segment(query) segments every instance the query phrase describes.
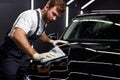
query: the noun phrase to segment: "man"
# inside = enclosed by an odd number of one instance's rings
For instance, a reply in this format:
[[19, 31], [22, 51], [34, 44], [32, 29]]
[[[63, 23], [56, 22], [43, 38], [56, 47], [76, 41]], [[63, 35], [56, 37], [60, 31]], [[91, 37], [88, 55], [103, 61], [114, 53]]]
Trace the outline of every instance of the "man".
[[4, 49], [4, 55], [2, 60], [2, 65], [1, 65], [3, 72], [3, 80], [24, 80], [24, 77], [23, 77], [29, 64], [30, 59], [28, 58], [32, 58], [35, 61], [40, 61], [40, 60], [45, 58], [57, 56], [53, 53], [47, 53], [49, 52], [44, 53], [40, 53], [40, 55], [32, 46], [32, 44], [34, 40], [39, 39], [43, 41], [44, 42], [53, 43], [51, 44], [56, 45], [58, 43], [67, 43], [67, 41], [57, 40], [53, 40], [47, 37], [44, 30], [46, 24], [54, 21], [64, 12], [66, 8], [65, 4], [63, 0], [49, 0], [43, 9], [29, 10], [25, 11], [19, 15], [14, 24], [12, 28], [8, 34], [5, 39], [5, 41], [3, 45]]

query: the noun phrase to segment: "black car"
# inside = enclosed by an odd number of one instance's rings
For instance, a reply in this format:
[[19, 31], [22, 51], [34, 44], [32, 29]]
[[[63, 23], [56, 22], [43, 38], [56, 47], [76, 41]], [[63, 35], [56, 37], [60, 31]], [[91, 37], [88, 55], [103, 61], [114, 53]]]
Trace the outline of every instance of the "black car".
[[[65, 32], [61, 35], [60, 39], [65, 40], [69, 42], [69, 44], [65, 45], [67, 44], [60, 45], [60, 47], [67, 56], [65, 59], [61, 59], [61, 61], [51, 63], [51, 64], [47, 66], [47, 71], [45, 67], [40, 67], [40, 72], [46, 73], [44, 77], [43, 73], [41, 78], [39, 71], [37, 71], [39, 76], [33, 75], [33, 78], [36, 80], [35, 78], [43, 80], [120, 80], [120, 12], [118, 11], [107, 11], [99, 12], [99, 11], [96, 13], [91, 13], [80, 15], [79, 15], [73, 19], [70, 25], [66, 28]], [[47, 78], [46, 76], [47, 74]]]
[[68, 45], [61, 46], [61, 49], [68, 55], [67, 64], [68, 74], [67, 78], [70, 80], [120, 80], [120, 13], [118, 10], [117, 12], [111, 11], [106, 11], [104, 12], [91, 13], [87, 14], [79, 15], [75, 18], [74, 18], [72, 22], [63, 34], [60, 39], [66, 40], [70, 42], [70, 44]]

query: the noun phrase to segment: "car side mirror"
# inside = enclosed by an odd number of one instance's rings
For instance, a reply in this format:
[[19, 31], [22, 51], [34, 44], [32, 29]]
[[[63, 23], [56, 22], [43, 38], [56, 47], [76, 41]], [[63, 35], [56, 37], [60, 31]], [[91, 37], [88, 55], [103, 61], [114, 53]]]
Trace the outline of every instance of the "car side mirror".
[[57, 40], [59, 36], [58, 33], [52, 33], [47, 36], [52, 39]]

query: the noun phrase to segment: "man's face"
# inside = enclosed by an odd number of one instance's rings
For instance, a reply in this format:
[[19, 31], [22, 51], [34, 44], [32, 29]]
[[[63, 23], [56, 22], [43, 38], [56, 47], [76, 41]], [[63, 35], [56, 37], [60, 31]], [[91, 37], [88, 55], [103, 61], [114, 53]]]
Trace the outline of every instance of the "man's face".
[[46, 23], [50, 23], [56, 20], [60, 15], [60, 14], [57, 9], [57, 6], [53, 6], [55, 7], [49, 9], [49, 7], [47, 10], [45, 14], [44, 19]]

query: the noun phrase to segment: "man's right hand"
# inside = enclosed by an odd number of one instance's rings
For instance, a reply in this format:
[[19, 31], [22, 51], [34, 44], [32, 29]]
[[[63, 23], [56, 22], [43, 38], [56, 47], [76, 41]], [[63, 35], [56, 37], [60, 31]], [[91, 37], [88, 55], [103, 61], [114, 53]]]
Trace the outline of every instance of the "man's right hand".
[[34, 61], [39, 61], [46, 58], [52, 58], [56, 56], [56, 54], [54, 53], [47, 52], [45, 53], [40, 53], [42, 54], [37, 53], [33, 54], [32, 58], [33, 58]]

